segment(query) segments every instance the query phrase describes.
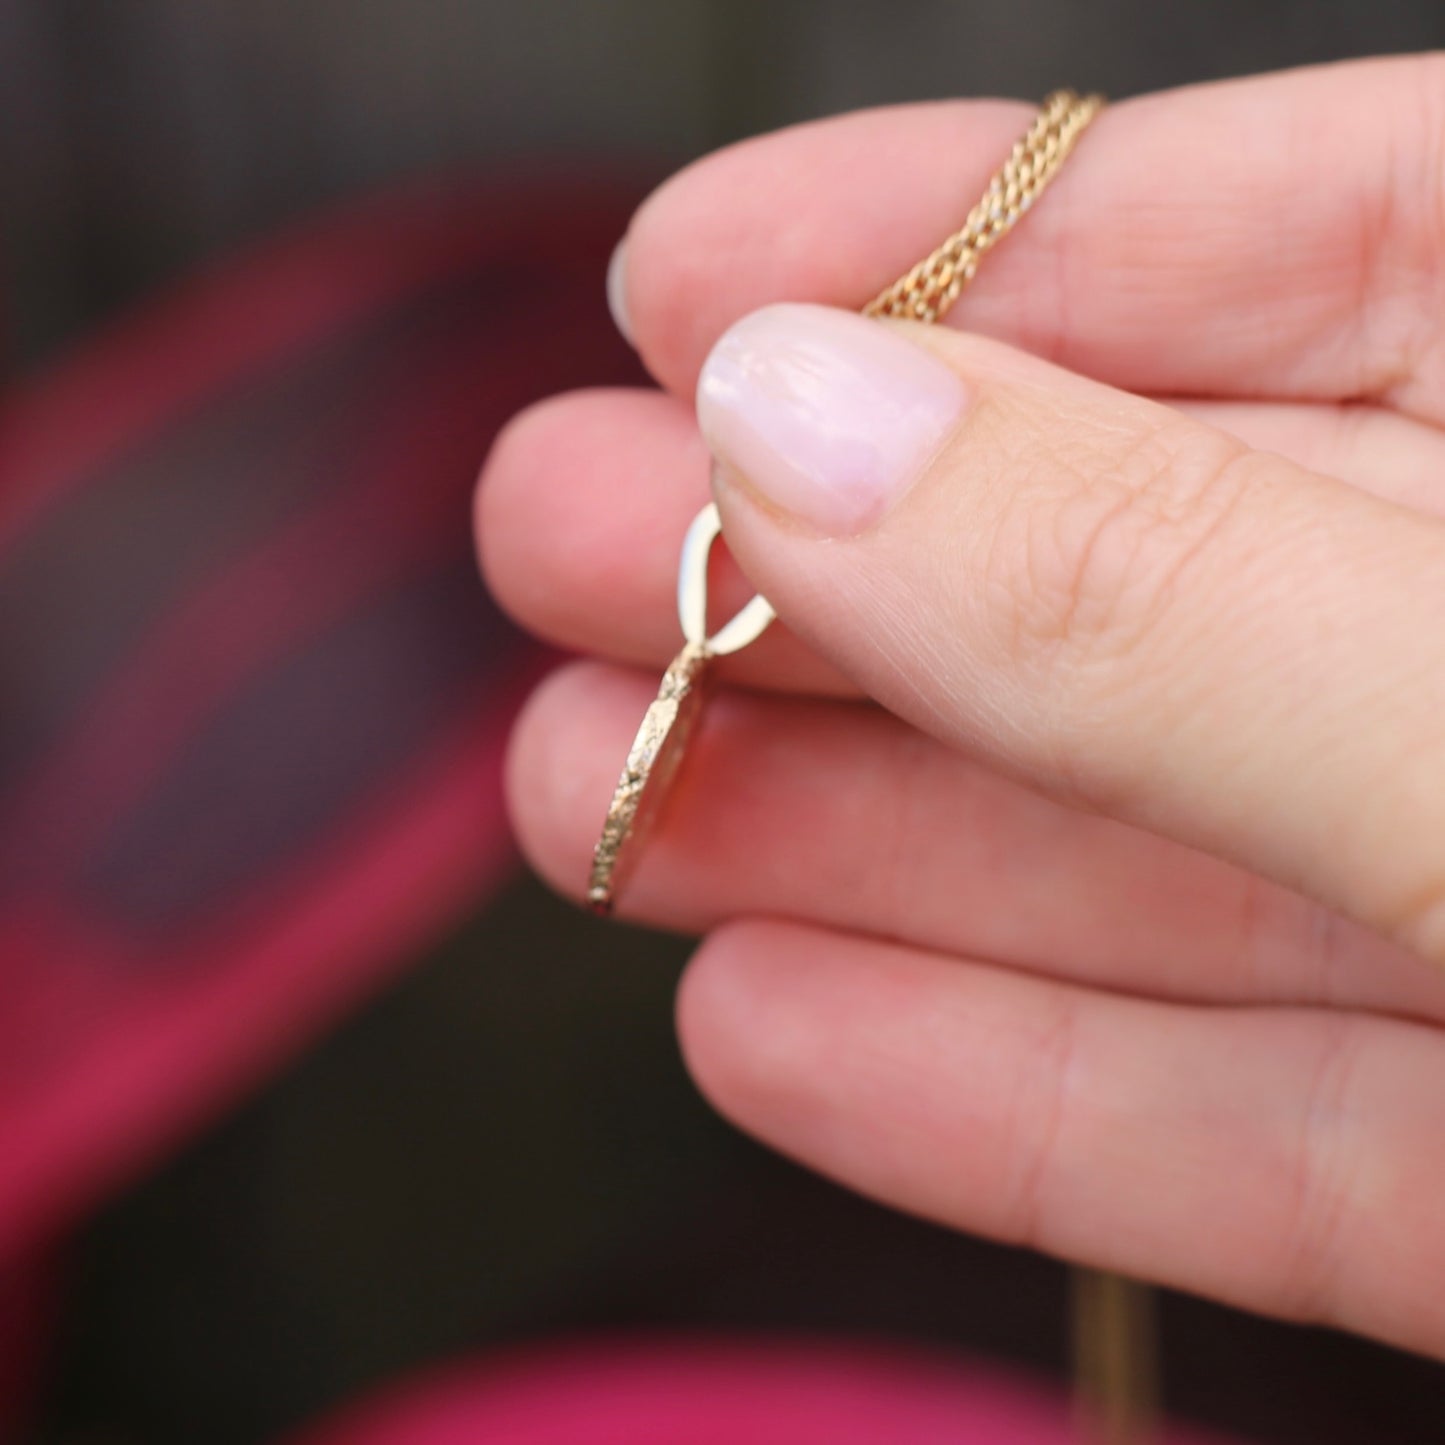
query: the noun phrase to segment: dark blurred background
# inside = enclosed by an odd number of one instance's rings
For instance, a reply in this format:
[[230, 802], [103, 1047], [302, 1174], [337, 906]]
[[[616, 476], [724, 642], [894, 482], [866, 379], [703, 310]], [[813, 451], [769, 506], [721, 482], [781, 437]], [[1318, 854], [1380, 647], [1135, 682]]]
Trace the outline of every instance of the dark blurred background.
[[[763, 1154], [709, 1115], [684, 1078], [670, 1032], [671, 988], [688, 946], [581, 918], [521, 877], [455, 890], [400, 946], [384, 988], [356, 988], [293, 1038], [273, 1042], [169, 1147], [144, 1152], [42, 1252], [54, 1263], [30, 1434], [54, 1445], [264, 1441], [415, 1365], [494, 1345], [621, 1329], [787, 1331], [918, 1341], [1061, 1376], [1066, 1362], [1064, 1273], [1052, 1264], [890, 1216]], [[34, 399], [116, 322], [129, 327], [194, 272], [247, 266], [248, 249], [372, 195], [401, 197], [417, 175], [472, 197], [524, 187], [540, 231], [566, 217], [574, 187], [587, 215], [566, 322], [599, 335], [595, 379], [631, 379], [636, 371], [607, 333], [601, 282], [608, 247], [633, 202], [678, 164], [737, 137], [846, 108], [952, 94], [1040, 95], [1065, 82], [1113, 95], [1294, 64], [1445, 44], [1441, 0], [952, 0], [577, 0], [0, 0], [0, 339], [10, 377]], [[1168, 1297], [1161, 1310], [1170, 1407], [1261, 1442], [1441, 1441], [1441, 1369], [1355, 1342]], [[260, 425], [244, 418], [166, 454], [183, 492], [190, 467], [233, 454]], [[461, 499], [499, 416], [457, 439], [446, 482]], [[585, 360], [569, 373], [537, 363], [535, 393], [594, 379]], [[31, 696], [15, 647], [5, 654], [7, 698]], [[522, 266], [522, 235], [496, 242], [488, 266]], [[368, 778], [394, 756], [379, 744], [356, 765]], [[499, 414], [529, 398], [497, 386]], [[69, 855], [56, 843], [54, 875], [69, 879]], [[475, 325], [505, 327], [488, 300]], [[449, 527], [466, 548], [464, 501]]]
[[1445, 12], [1432, 0], [811, 0], [249, 0], [9, 0], [0, 9], [0, 157], [11, 329], [25, 355], [41, 354], [91, 320], [202, 259], [328, 202], [424, 169], [591, 159], [655, 180], [679, 163], [743, 135], [854, 107], [963, 94], [1034, 97], [1063, 82], [1113, 95], [1350, 56], [1432, 48], [1445, 39]]

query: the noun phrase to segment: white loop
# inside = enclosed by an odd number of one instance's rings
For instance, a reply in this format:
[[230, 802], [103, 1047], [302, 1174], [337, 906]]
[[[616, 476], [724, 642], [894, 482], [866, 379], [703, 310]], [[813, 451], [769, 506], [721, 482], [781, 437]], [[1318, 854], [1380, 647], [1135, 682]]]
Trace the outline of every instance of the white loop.
[[689, 644], [703, 645], [706, 639], [707, 583], [707, 566], [711, 545], [721, 531], [720, 515], [715, 504], [709, 503], [694, 519], [687, 530], [681, 551], [678, 579], [678, 615], [684, 637]]
[[685, 641], [718, 656], [733, 653], [753, 642], [776, 617], [774, 609], [761, 595], [754, 596], [731, 620], [711, 636], [707, 636], [707, 565], [711, 547], [721, 532], [721, 519], [715, 503], [709, 503], [695, 518], [688, 528], [681, 552], [678, 582], [678, 614]]

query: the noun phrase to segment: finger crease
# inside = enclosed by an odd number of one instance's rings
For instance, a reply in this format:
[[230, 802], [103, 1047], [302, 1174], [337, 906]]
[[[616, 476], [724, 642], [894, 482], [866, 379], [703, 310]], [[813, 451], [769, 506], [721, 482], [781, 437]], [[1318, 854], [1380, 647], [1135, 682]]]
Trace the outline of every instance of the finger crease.
[[[1012, 1232], [1020, 1245], [1035, 1249], [1057, 1248], [1057, 1242], [1048, 1241], [1046, 1194], [1049, 1178], [1055, 1169], [1058, 1146], [1063, 1134], [1079, 1044], [1080, 1004], [1066, 994], [1056, 1003], [1054, 1024], [1041, 1041], [1042, 1060], [1036, 1074], [1049, 1082], [1035, 1125], [1020, 1119], [1013, 1132], [1025, 1159], [1013, 1209], [1016, 1225]], [[1029, 1108], [1026, 1098], [1020, 1108]]]
[[1360, 1054], [1360, 1033], [1351, 1019], [1342, 1016], [1328, 1026], [1328, 1036], [1322, 1048], [1298, 1120], [1298, 1155], [1289, 1248], [1284, 1257], [1284, 1295], [1297, 1319], [1327, 1323], [1336, 1318], [1340, 1267], [1345, 1254], [1342, 1241], [1350, 1198], [1345, 1158], [1347, 1104]]

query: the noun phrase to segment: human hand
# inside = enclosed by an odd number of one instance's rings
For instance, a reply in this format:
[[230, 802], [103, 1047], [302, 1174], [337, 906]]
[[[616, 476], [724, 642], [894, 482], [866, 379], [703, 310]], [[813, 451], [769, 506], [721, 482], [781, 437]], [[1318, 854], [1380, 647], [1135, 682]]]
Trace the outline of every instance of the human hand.
[[1104, 112], [1040, 205], [991, 257], [944, 328], [907, 327], [809, 307], [756, 310], [778, 300], [858, 305], [947, 233], [1029, 115], [1021, 105], [963, 101], [847, 116], [741, 145], [691, 167], [647, 201], [628, 232], [624, 280], [629, 329], [666, 393], [579, 393], [529, 410], [498, 441], [479, 492], [480, 542], [494, 591], [530, 627], [609, 661], [571, 665], [543, 687], [519, 726], [509, 778], [519, 836], [542, 873], [577, 895], [618, 766], [676, 639], [671, 600], [679, 538], [706, 495], [708, 465], [691, 406], [701, 366], [700, 416], [725, 471], [718, 496], [731, 553], [786, 623], [725, 667], [751, 690], [719, 696], [622, 909], [640, 920], [709, 933], [679, 995], [679, 1026], [690, 1068], [713, 1103], [751, 1133], [856, 1189], [955, 1226], [1294, 1318], [1329, 1322], [1445, 1358], [1445, 267], [1445, 58], [1359, 63], [1146, 97]]

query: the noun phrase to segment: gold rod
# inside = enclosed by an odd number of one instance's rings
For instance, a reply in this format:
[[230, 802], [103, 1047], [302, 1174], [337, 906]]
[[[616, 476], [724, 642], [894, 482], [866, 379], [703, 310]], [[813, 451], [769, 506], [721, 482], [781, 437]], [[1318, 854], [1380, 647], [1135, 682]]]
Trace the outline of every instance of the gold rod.
[[1072, 1324], [1077, 1432], [1082, 1445], [1148, 1445], [1155, 1440], [1159, 1400], [1159, 1386], [1154, 1296], [1150, 1287], [1113, 1273], [1078, 1267], [1072, 1271]]

